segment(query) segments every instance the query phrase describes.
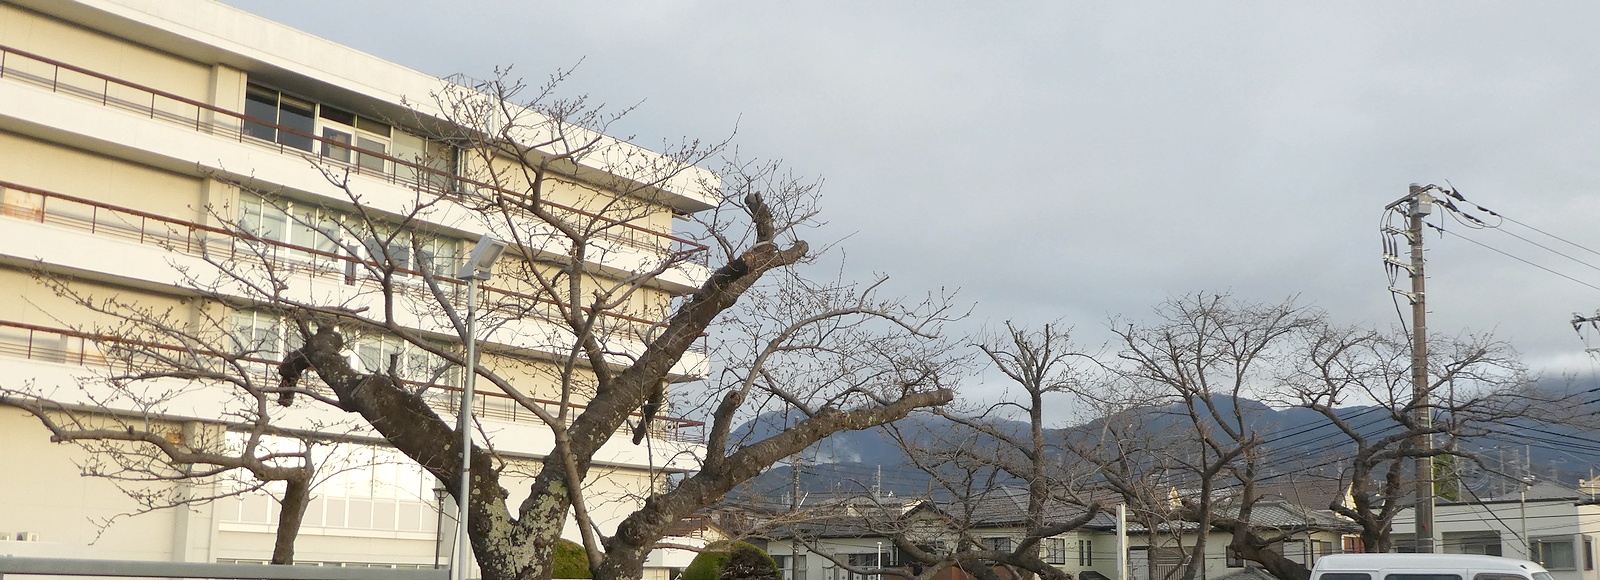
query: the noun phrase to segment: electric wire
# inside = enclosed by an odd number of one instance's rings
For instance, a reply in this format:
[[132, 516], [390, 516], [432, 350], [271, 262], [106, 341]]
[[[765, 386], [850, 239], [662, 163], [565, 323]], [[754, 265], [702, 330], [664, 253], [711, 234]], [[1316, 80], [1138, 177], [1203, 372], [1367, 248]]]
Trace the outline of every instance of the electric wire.
[[1460, 239], [1500, 254], [1549, 273], [1595, 290], [1600, 290], [1600, 287], [1556, 271], [1510, 253], [1444, 229], [1431, 223], [1424, 223], [1428, 226], [1441, 233], [1448, 233]]

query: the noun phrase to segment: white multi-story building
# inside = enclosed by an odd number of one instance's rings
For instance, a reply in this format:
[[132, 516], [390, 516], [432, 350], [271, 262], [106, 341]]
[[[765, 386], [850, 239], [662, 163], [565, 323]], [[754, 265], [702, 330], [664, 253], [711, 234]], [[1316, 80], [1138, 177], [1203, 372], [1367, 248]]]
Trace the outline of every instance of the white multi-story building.
[[[178, 319], [226, 321], [219, 335], [254, 345], [262, 375], [273, 372], [270, 360], [293, 348], [294, 331], [256, 295], [219, 282], [207, 288], [238, 300], [197, 300], [202, 273], [217, 270], [219, 251], [254, 253], [291, 282], [283, 292], [344, 307], [381, 306], [381, 293], [355, 273], [382, 254], [402, 277], [423, 269], [449, 273], [489, 227], [447, 200], [418, 211], [477, 175], [467, 152], [435, 138], [453, 115], [437, 96], [467, 89], [208, 0], [0, 0], [0, 388], [51, 395], [86, 408], [170, 425], [175, 438], [236, 431], [226, 400], [189, 384], [173, 386], [185, 393], [156, 408], [102, 397], [108, 354], [135, 339], [85, 303], [112, 298]], [[276, 500], [262, 492], [135, 515], [140, 506], [112, 481], [79, 475], [98, 459], [77, 446], [54, 443], [40, 421], [16, 408], [0, 409], [0, 555], [212, 561], [265, 561], [271, 552]], [[282, 426], [343, 441], [319, 447], [323, 459], [342, 468], [322, 472], [296, 551], [300, 563], [433, 566], [450, 553], [439, 538], [451, 536], [432, 478], [341, 413], [302, 400]], [[586, 136], [603, 154], [575, 159], [544, 199], [573, 216], [625, 207], [631, 214], [597, 238], [604, 247], [589, 258], [616, 278], [684, 255], [684, 240], [672, 236], [674, 217], [711, 208], [718, 201], [699, 188], [717, 177], [696, 168], [677, 168], [668, 178], [642, 184], [624, 172], [628, 164], [672, 164], [657, 154], [598, 135]], [[698, 423], [670, 418], [657, 420], [658, 444], [638, 447], [618, 436], [598, 454], [589, 505], [602, 528], [614, 525], [665, 472], [684, 469], [699, 442]], [[532, 369], [505, 373], [532, 397], [556, 398], [546, 367], [565, 353], [560, 326], [531, 307], [487, 333], [484, 365]], [[417, 346], [373, 332], [351, 341], [352, 360], [374, 372], [396, 365], [402, 378], [439, 384], [429, 392], [442, 418], [451, 419], [460, 374]], [[510, 465], [535, 462], [552, 447], [550, 430], [492, 387], [483, 387], [482, 426]], [[630, 298], [616, 324], [645, 326], [705, 276], [704, 268], [688, 260], [664, 270]], [[448, 350], [460, 341], [425, 308], [395, 317]], [[691, 351], [670, 378], [687, 381], [705, 372], [705, 355]], [[166, 483], [182, 493], [205, 497], [227, 482]], [[498, 283], [490, 298], [531, 300], [510, 282]], [[560, 245], [507, 254], [528, 263]], [[358, 213], [368, 226], [348, 228]], [[56, 291], [66, 282], [78, 298]]]

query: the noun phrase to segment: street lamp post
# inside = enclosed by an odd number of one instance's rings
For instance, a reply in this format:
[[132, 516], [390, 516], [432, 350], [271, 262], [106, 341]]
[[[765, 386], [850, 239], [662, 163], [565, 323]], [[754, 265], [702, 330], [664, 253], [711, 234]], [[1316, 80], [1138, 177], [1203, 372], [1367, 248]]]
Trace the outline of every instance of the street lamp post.
[[441, 567], [440, 560], [443, 544], [442, 537], [442, 529], [444, 514], [443, 506], [445, 505], [445, 499], [447, 492], [444, 488], [442, 483], [436, 483], [433, 492], [434, 497], [436, 501], [435, 506], [438, 512], [436, 519], [435, 551], [433, 563], [433, 568], [437, 569]]
[[468, 537], [469, 504], [471, 485], [472, 415], [471, 406], [474, 395], [477, 364], [476, 331], [477, 284], [491, 277], [493, 264], [508, 247], [505, 243], [486, 235], [479, 240], [467, 262], [461, 266], [456, 277], [467, 282], [467, 300], [465, 354], [466, 372], [458, 414], [458, 431], [461, 437], [461, 466], [457, 502], [457, 522], [456, 547], [451, 569], [452, 580], [467, 580], [471, 554]]
[[[876, 563], [876, 567], [881, 571], [883, 564], [883, 542], [878, 540], [877, 544]], [[881, 578], [881, 572], [873, 577], [877, 578]]]

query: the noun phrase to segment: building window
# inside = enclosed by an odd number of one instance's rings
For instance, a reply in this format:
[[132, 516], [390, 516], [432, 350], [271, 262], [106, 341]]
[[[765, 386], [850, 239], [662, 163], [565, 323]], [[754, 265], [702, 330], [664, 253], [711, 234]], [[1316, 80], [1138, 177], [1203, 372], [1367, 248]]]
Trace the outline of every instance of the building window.
[[[852, 567], [858, 569], [872, 569], [878, 567], [880, 555], [876, 552], [872, 553], [847, 554], [847, 563]], [[877, 580], [879, 576], [851, 572], [850, 573], [841, 575], [842, 580]]]
[[1225, 548], [1226, 554], [1226, 566], [1230, 568], [1239, 568], [1244, 566], [1244, 561], [1235, 548], [1228, 546]]
[[314, 205], [290, 200], [270, 201], [262, 196], [244, 192], [240, 197], [241, 212], [239, 226], [243, 233], [264, 240], [293, 246], [297, 255], [304, 258], [332, 259], [338, 252], [342, 236], [340, 216], [336, 213]]
[[[244, 132], [248, 135], [306, 151], [313, 151], [311, 135], [315, 135], [315, 103], [285, 95], [279, 91], [251, 83], [247, 89], [245, 109], [246, 116], [263, 122], [246, 122]], [[278, 125], [288, 130], [279, 130]]]
[[1583, 550], [1584, 570], [1589, 571], [1595, 569], [1595, 564], [1593, 542], [1592, 536], [1582, 535], [1583, 543]]
[[1092, 540], [1086, 539], [1080, 539], [1078, 543], [1078, 563], [1080, 567], [1089, 567], [1094, 565], [1094, 556]]
[[324, 140], [321, 146], [321, 153], [324, 158], [345, 163], [353, 163], [365, 169], [380, 173], [387, 172], [386, 160], [379, 155], [388, 155], [393, 129], [388, 124], [325, 105], [319, 105], [318, 125], [320, 130], [319, 134]]
[[1346, 536], [1342, 538], [1343, 549], [1343, 553], [1352, 554], [1365, 553], [1363, 542], [1359, 536]]
[[[438, 385], [459, 386], [463, 370], [443, 358], [418, 346], [389, 335], [373, 332], [357, 334], [350, 343], [352, 367], [367, 373], [388, 373], [392, 362], [398, 377], [403, 380]], [[268, 363], [282, 360], [284, 355], [303, 346], [303, 337], [278, 315], [258, 310], [237, 310], [232, 315], [232, 336], [236, 355], [247, 360], [251, 368], [264, 372]]]
[[1309, 556], [1309, 560], [1306, 565], [1309, 567], [1314, 565], [1316, 560], [1324, 556], [1332, 554], [1332, 543], [1328, 541], [1316, 540], [1312, 540], [1310, 543], [1311, 554]]
[[1066, 544], [1066, 539], [1062, 538], [1046, 538], [1041, 541], [1040, 545], [1041, 557], [1046, 563], [1054, 565], [1063, 565], [1067, 563]]
[[[330, 261], [357, 250], [340, 251], [343, 247], [355, 248], [355, 244], [346, 240], [357, 236], [365, 259], [381, 268], [391, 264], [402, 278], [411, 275], [406, 272], [426, 270], [436, 275], [452, 277], [464, 259], [462, 253], [463, 241], [452, 237], [427, 235], [380, 224], [375, 227], [353, 223], [358, 221], [349, 215], [291, 199], [269, 199], [261, 195], [246, 192], [241, 194], [239, 225], [241, 232], [260, 239], [290, 246], [289, 255], [302, 259]], [[352, 236], [345, 236], [348, 229]]]
[[287, 332], [282, 318], [276, 314], [257, 310], [239, 310], [233, 312], [231, 321], [234, 352], [254, 367], [265, 368], [266, 363], [281, 361], [284, 354], [299, 348], [304, 343], [298, 332]]
[[432, 275], [453, 277], [464, 259], [462, 255], [462, 241], [453, 238], [429, 237], [398, 231], [388, 228], [375, 228], [362, 233], [362, 245], [367, 254], [366, 258], [374, 264], [390, 264], [396, 270], [421, 272], [425, 270]]
[[1013, 542], [1011, 537], [986, 537], [981, 539], [981, 543], [985, 549], [1000, 552], [1010, 553], [1013, 549]]
[[[434, 531], [438, 523], [439, 506], [434, 491], [438, 481], [398, 451], [355, 444], [332, 444], [312, 447], [312, 460], [323, 478], [314, 485], [312, 498], [303, 517], [304, 533], [326, 533], [328, 529], [369, 530], [384, 533], [403, 532], [422, 533]], [[272, 493], [281, 493], [281, 483], [274, 482], [261, 489], [244, 489], [241, 493], [221, 499], [216, 503], [220, 522], [273, 525], [279, 522], [279, 509]], [[301, 442], [269, 436], [263, 443], [269, 449], [283, 452], [300, 451]], [[237, 449], [249, 435], [229, 431], [226, 442]], [[255, 482], [239, 480], [226, 483], [242, 488], [253, 486]]]
[[369, 373], [388, 373], [392, 364], [398, 377], [403, 380], [429, 384], [439, 384], [455, 386], [460, 384], [461, 369], [450, 364], [443, 358], [418, 346], [389, 335], [369, 333], [356, 339], [352, 347], [355, 357], [355, 367]]
[[[387, 160], [379, 156], [388, 154], [394, 130], [389, 124], [340, 109], [287, 95], [275, 89], [251, 83], [247, 88], [245, 116], [258, 122], [246, 121], [244, 132], [250, 136], [310, 152], [319, 152], [324, 159], [355, 165], [363, 169], [384, 173], [388, 171]], [[322, 138], [321, 146], [315, 146], [313, 136]]]
[[1530, 543], [1530, 549], [1531, 559], [1549, 570], [1576, 570], [1576, 562], [1572, 537], [1555, 537], [1535, 538]]
[[782, 574], [782, 580], [804, 580], [806, 576], [806, 555], [795, 556], [779, 555], [773, 555], [772, 558]]

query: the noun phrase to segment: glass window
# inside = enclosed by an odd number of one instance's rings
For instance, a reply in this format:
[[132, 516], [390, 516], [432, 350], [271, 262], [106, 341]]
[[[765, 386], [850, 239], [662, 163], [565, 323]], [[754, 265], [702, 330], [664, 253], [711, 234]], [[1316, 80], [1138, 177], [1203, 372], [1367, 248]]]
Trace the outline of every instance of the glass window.
[[[246, 120], [244, 134], [310, 152], [319, 150], [324, 158], [347, 163], [354, 161], [364, 168], [382, 172], [386, 169], [385, 160], [370, 154], [386, 154], [393, 127], [383, 122], [359, 116], [348, 111], [291, 96], [266, 86], [251, 84], [247, 89], [245, 109]], [[352, 149], [365, 150], [367, 155], [358, 154], [352, 159]], [[326, 140], [317, 148], [315, 136]]]
[[[858, 569], [869, 569], [876, 568], [880, 559], [880, 555], [876, 553], [863, 553], [859, 554], [847, 554], [847, 561], [849, 565]], [[853, 572], [841, 576], [851, 580], [866, 580], [870, 578], [876, 578], [876, 575], [869, 575], [854, 573]]]
[[423, 263], [429, 268], [429, 272], [438, 275], [454, 277], [462, 261], [460, 240], [449, 238], [441, 238], [433, 237], [419, 244], [418, 253], [419, 270]]
[[362, 168], [382, 173], [386, 168], [386, 160], [378, 155], [387, 155], [387, 144], [381, 141], [363, 136], [357, 138], [357, 147], [359, 151], [358, 162]]
[[306, 151], [313, 151], [311, 135], [315, 134], [314, 103], [300, 100], [284, 95], [280, 95], [279, 112], [279, 124], [290, 131], [279, 130], [278, 143]]
[[1592, 537], [1586, 535], [1582, 536], [1583, 542], [1583, 550], [1584, 570], [1595, 570], [1595, 565], [1594, 550]]
[[243, 232], [266, 240], [282, 241], [287, 234], [288, 230], [287, 226], [288, 218], [281, 208], [267, 202], [259, 196], [244, 193], [241, 197], [242, 213], [240, 227]]
[[1347, 572], [1343, 573], [1327, 573], [1320, 576], [1321, 580], [1371, 580], [1371, 575], [1366, 573], [1356, 573]]
[[329, 127], [324, 127], [321, 135], [325, 140], [322, 145], [322, 154], [324, 158], [346, 163], [350, 162], [351, 156], [352, 134]]
[[1011, 537], [986, 537], [981, 539], [981, 543], [985, 549], [1003, 552], [1009, 552], [1013, 550], [1013, 542]]
[[357, 117], [354, 122], [354, 126], [361, 130], [385, 137], [391, 136], [391, 128], [388, 124], [366, 117]]
[[1066, 539], [1062, 538], [1045, 538], [1040, 542], [1041, 557], [1046, 563], [1054, 565], [1061, 565], [1066, 564], [1067, 560], [1066, 549]]
[[772, 558], [782, 574], [782, 580], [803, 580], [806, 575], [806, 555], [795, 556], [779, 555], [773, 555]]
[[277, 124], [278, 108], [278, 95], [276, 91], [254, 85], [250, 85], [247, 90], [245, 108], [245, 114], [248, 118], [257, 119], [266, 123], [246, 121], [244, 131], [246, 135], [270, 141], [276, 141], [277, 131], [272, 125]]
[[1080, 539], [1078, 543], [1078, 554], [1079, 566], [1084, 567], [1094, 566], [1094, 557], [1092, 540], [1086, 539]]
[[320, 117], [322, 118], [349, 126], [355, 126], [356, 122], [356, 117], [354, 113], [349, 112], [323, 104], [320, 108]]
[[307, 248], [327, 254], [333, 254], [337, 252], [341, 235], [338, 222], [335, 215], [317, 208], [296, 208], [294, 224], [290, 228], [288, 243], [301, 248]]
[[368, 254], [368, 259], [379, 266], [391, 265], [396, 270], [413, 270], [411, 241], [408, 236], [385, 228], [381, 228], [375, 231], [368, 231], [364, 237], [363, 244]]
[[1462, 580], [1462, 576], [1455, 574], [1385, 574], [1385, 580]]
[[1549, 570], [1576, 570], [1576, 561], [1572, 538], [1565, 536], [1559, 537], [1535, 538], [1530, 543], [1531, 559]]
[[417, 346], [391, 336], [371, 334], [358, 338], [353, 346], [354, 358], [352, 365], [367, 373], [388, 373], [392, 356], [399, 378], [403, 380], [434, 384], [455, 385], [459, 383], [460, 371], [443, 358]]
[[232, 323], [235, 352], [241, 357], [271, 361], [280, 361], [285, 353], [281, 320], [276, 316], [269, 313], [251, 310], [234, 311]]
[[[242, 232], [267, 240], [285, 244], [301, 249], [319, 252], [316, 257], [320, 259], [329, 259], [339, 251], [342, 234], [339, 214], [311, 205], [289, 200], [269, 200], [256, 194], [246, 193], [241, 195], [241, 212], [239, 226]], [[297, 256], [306, 257], [309, 252], [297, 252]]]

